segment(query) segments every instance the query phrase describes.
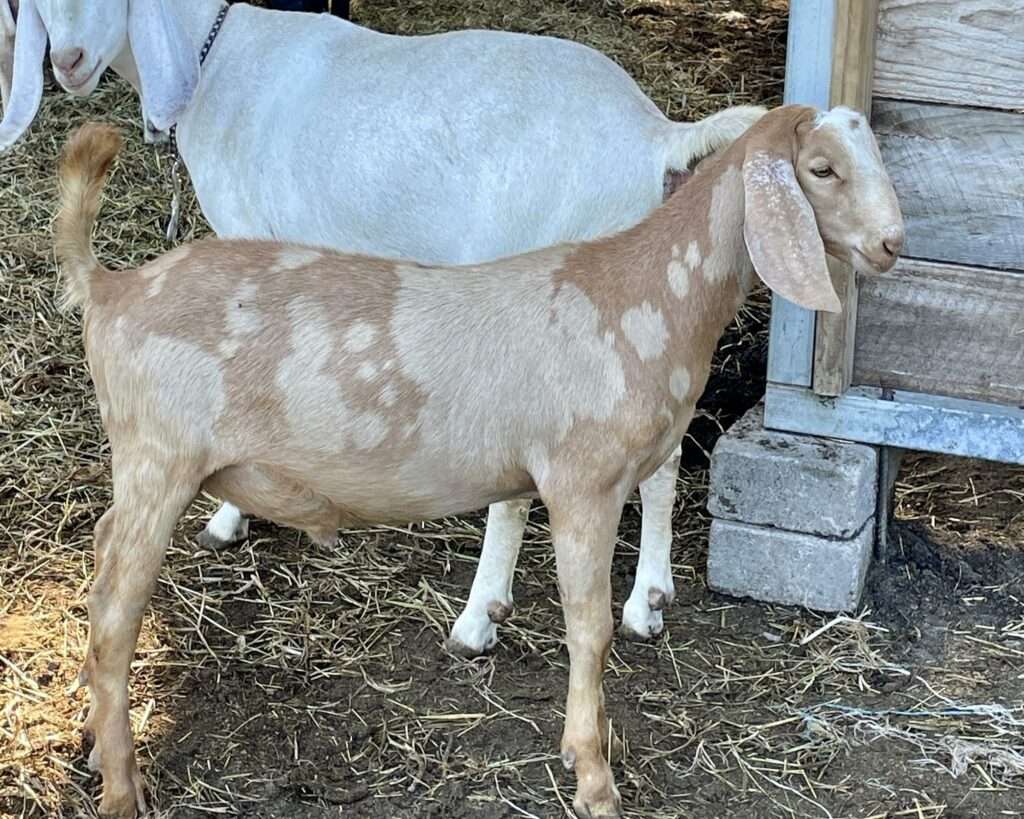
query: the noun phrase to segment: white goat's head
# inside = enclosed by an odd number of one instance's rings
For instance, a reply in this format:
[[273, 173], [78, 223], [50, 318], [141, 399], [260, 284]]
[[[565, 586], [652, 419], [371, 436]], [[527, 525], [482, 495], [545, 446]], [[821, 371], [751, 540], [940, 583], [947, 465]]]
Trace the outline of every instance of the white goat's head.
[[0, 127], [0, 152], [16, 142], [32, 122], [42, 96], [42, 66], [48, 39], [51, 47], [50, 57], [56, 79], [70, 94], [87, 95], [94, 90], [104, 70], [130, 46], [134, 58], [145, 114], [157, 129], [164, 130], [176, 121], [190, 101], [199, 77], [198, 57], [168, 0], [0, 0], [0, 87], [3, 91], [4, 115]]
[[791, 301], [816, 310], [837, 311], [840, 307], [826, 264], [825, 252], [852, 265], [858, 273], [877, 274], [893, 267], [904, 243], [904, 226], [898, 201], [872, 132], [863, 115], [842, 106], [823, 113], [802, 106], [788, 106], [769, 113], [748, 131], [743, 171], [745, 198], [744, 236], [755, 269], [768, 286]]

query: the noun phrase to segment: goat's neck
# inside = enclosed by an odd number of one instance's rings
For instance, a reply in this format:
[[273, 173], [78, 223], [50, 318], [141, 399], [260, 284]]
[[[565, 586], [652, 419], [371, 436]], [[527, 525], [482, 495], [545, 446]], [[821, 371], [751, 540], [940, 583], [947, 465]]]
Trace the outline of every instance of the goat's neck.
[[617, 291], [633, 306], [648, 302], [663, 315], [653, 320], [663, 321], [668, 334], [665, 358], [673, 365], [708, 367], [718, 341], [748, 295], [753, 279], [753, 268], [743, 236], [745, 198], [742, 175], [742, 148], [727, 152], [683, 186], [671, 199], [636, 227], [611, 240], [620, 246], [615, 266], [621, 278]]

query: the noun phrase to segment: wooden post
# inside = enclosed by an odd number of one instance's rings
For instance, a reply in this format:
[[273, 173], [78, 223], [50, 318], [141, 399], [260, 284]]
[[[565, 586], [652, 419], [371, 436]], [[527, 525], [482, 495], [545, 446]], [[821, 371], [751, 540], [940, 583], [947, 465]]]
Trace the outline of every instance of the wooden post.
[[[829, 101], [830, 106], [845, 105], [870, 115], [879, 0], [835, 0], [835, 11], [832, 46], [832, 71]], [[855, 276], [849, 265], [829, 258], [829, 266], [837, 292], [842, 302], [842, 310], [839, 314], [818, 313], [816, 326], [813, 374], [813, 391], [819, 395], [838, 396], [851, 386], [857, 307], [857, 290]]]
[[[784, 103], [809, 105], [824, 109], [828, 107], [832, 72], [832, 55], [835, 11], [834, 0], [791, 0], [789, 10]], [[816, 313], [805, 309], [773, 293], [768, 361], [768, 379], [770, 383], [812, 388], [813, 376]]]

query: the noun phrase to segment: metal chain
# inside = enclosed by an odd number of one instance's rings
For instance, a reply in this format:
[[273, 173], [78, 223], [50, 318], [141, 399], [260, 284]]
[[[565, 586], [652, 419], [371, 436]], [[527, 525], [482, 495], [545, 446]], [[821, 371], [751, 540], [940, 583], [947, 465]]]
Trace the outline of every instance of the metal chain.
[[[172, 195], [169, 220], [166, 230], [165, 237], [168, 242], [172, 242], [177, 238], [179, 224], [181, 183], [180, 174], [183, 163], [178, 148], [176, 135], [177, 127], [176, 123], [169, 128], [169, 155], [172, 161], [171, 174]], [[204, 43], [199, 56], [199, 63], [202, 67], [218, 35], [229, 10], [230, 6], [224, 4], [219, 11]]]

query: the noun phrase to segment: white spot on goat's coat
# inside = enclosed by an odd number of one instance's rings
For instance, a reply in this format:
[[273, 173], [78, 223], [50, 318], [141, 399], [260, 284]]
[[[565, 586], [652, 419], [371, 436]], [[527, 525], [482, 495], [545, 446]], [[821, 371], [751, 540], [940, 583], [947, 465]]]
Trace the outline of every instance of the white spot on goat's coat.
[[299, 296], [290, 302], [287, 309], [291, 330], [291, 352], [280, 364], [276, 377], [276, 384], [283, 394], [288, 420], [297, 437], [304, 441], [315, 441], [317, 446], [328, 451], [339, 451], [348, 442], [360, 449], [370, 449], [384, 441], [390, 431], [383, 417], [373, 412], [355, 412], [346, 402], [337, 376], [336, 345], [332, 326], [322, 306], [307, 297]]
[[165, 283], [167, 274], [166, 269], [155, 276], [147, 287], [146, 294], [146, 298], [148, 299], [157, 297], [161, 292]]
[[683, 401], [688, 397], [691, 385], [691, 378], [688, 369], [684, 367], [679, 367], [672, 370], [670, 375], [669, 388], [671, 393], [676, 400]]
[[819, 111], [814, 117], [814, 127], [831, 126], [841, 129], [856, 130], [866, 122], [862, 114], [846, 106], [836, 106], [828, 111]]
[[636, 350], [642, 362], [658, 357], [664, 352], [668, 338], [668, 333], [662, 312], [654, 307], [648, 302], [644, 302], [638, 307], [627, 309], [621, 320], [621, 325], [627, 339]]
[[258, 290], [258, 286], [247, 279], [242, 281], [226, 302], [226, 325], [232, 335], [249, 335], [259, 331], [263, 325], [263, 318], [254, 308], [254, 304]]
[[146, 299], [153, 298], [160, 294], [164, 286], [168, 272], [175, 266], [190, 255], [191, 247], [187, 245], [182, 245], [141, 268], [138, 273], [145, 279], [151, 280], [146, 290]]
[[379, 414], [370, 412], [359, 413], [353, 429], [353, 442], [358, 449], [372, 449], [384, 441], [388, 433], [388, 426], [384, 419]]
[[[398, 352], [398, 369], [427, 396], [418, 419], [425, 446], [472, 455], [475, 468], [506, 469], [512, 451], [526, 458], [524, 436], [546, 450], [558, 445], [577, 420], [603, 420], [611, 417], [627, 392], [617, 333], [603, 325], [599, 309], [578, 287], [565, 281], [556, 287], [552, 274], [564, 263], [566, 249], [560, 248], [528, 255], [529, 266], [499, 289], [494, 287], [489, 270], [428, 271], [399, 265], [400, 282], [389, 332]], [[472, 316], [477, 331], [470, 333], [453, 332], [452, 316]], [[484, 383], [479, 373], [497, 373], [501, 376]], [[568, 379], [566, 361], [572, 361], [573, 376]]]
[[145, 374], [144, 379], [155, 388], [155, 410], [170, 423], [175, 433], [195, 437], [197, 433], [202, 440], [210, 440], [215, 425], [226, 404], [224, 377], [219, 361], [196, 345], [177, 339], [148, 334], [134, 357], [136, 367]]
[[574, 352], [582, 371], [597, 373], [601, 375], [599, 386], [589, 392], [585, 406], [577, 408], [576, 414], [598, 420], [604, 420], [610, 417], [619, 401], [625, 394], [625, 379], [621, 360], [615, 349], [615, 335], [610, 331], [602, 332], [599, 312], [591, 300], [574, 284], [562, 284], [551, 302], [555, 320], [549, 327], [549, 331], [562, 341], [574, 341]]
[[371, 346], [377, 335], [377, 331], [375, 327], [368, 322], [360, 320], [352, 324], [346, 333], [345, 340], [345, 348], [348, 352], [357, 353], [363, 352]]
[[258, 287], [248, 280], [244, 280], [225, 302], [225, 324], [229, 337], [220, 343], [219, 350], [226, 358], [234, 356], [247, 339], [260, 331], [264, 325], [263, 318], [254, 304]]
[[814, 119], [814, 127], [830, 130], [849, 152], [850, 157], [856, 166], [863, 168], [869, 168], [881, 163], [881, 158], [874, 138], [864, 116], [858, 112], [843, 106], [838, 106], [826, 112], [819, 112]]
[[287, 311], [291, 329], [291, 352], [280, 363], [276, 377], [276, 384], [283, 394], [288, 421], [294, 430], [318, 429], [327, 434], [338, 435], [351, 421], [351, 413], [344, 399], [338, 381], [328, 368], [334, 356], [334, 345], [331, 327], [323, 308], [308, 298], [299, 296], [288, 304]]
[[285, 272], [299, 269], [314, 263], [323, 257], [322, 252], [315, 249], [298, 246], [288, 246], [278, 252], [276, 261], [272, 268], [272, 272]]
[[699, 247], [696, 241], [691, 241], [687, 247], [685, 258], [681, 253], [679, 246], [675, 244], [672, 249], [672, 256], [669, 263], [667, 272], [669, 284], [674, 294], [680, 299], [685, 298], [689, 290], [691, 274], [700, 266], [702, 259]]

